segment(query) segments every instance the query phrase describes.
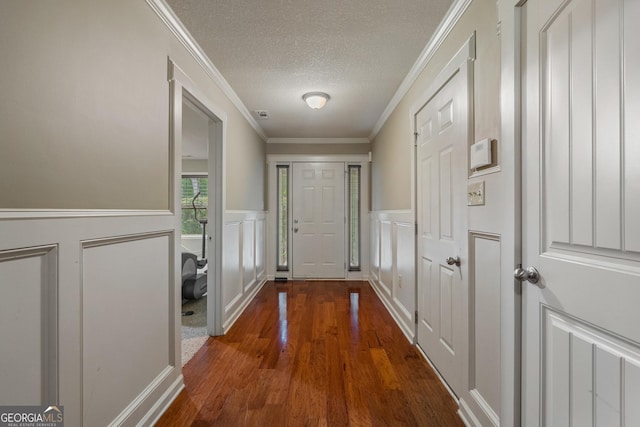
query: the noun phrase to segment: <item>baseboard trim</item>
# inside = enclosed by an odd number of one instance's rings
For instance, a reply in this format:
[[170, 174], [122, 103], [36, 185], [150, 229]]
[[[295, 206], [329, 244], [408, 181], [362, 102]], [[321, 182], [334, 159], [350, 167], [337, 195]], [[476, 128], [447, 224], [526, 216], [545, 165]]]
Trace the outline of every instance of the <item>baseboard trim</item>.
[[253, 289], [250, 290], [244, 299], [244, 300], [227, 320], [223, 325], [223, 335], [227, 333], [240, 316], [256, 295], [262, 288], [266, 282], [266, 279], [262, 279], [257, 286], [253, 286]]
[[411, 344], [415, 344], [415, 335], [413, 331], [405, 324], [400, 320], [401, 318], [399, 314], [393, 305], [385, 295], [383, 290], [379, 288], [376, 282], [370, 278], [368, 280], [372, 288], [387, 310], [391, 315], [393, 319], [400, 329], [405, 336]]
[[138, 426], [149, 425], [155, 425], [160, 418], [171, 405], [184, 388], [184, 379], [181, 372], [174, 382], [163, 394], [147, 413], [142, 418], [138, 424]]
[[459, 399], [459, 405], [458, 416], [460, 417], [467, 427], [482, 427], [482, 425], [479, 421], [474, 415], [470, 408], [464, 399]]

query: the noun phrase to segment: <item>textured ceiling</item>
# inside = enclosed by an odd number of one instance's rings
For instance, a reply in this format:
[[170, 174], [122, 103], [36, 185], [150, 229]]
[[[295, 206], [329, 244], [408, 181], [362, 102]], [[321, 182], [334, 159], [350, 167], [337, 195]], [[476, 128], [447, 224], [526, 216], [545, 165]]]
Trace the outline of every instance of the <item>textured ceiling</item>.
[[[225, 0], [165, 0], [249, 110], [268, 110], [270, 119], [257, 121], [269, 138], [368, 138], [386, 106], [424, 48], [451, 4], [451, 0]], [[310, 91], [326, 91], [332, 98], [323, 110], [310, 110], [302, 100], [302, 95]]]

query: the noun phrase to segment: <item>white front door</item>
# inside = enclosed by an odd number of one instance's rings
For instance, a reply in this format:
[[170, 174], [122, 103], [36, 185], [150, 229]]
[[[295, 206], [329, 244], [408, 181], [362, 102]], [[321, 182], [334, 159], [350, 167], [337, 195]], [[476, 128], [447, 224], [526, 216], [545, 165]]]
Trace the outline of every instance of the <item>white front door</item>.
[[302, 163], [294, 162], [293, 166], [292, 187], [292, 274], [294, 278], [345, 278], [345, 164], [338, 162], [328, 162]]
[[536, 284], [523, 281], [523, 420], [525, 426], [640, 426], [640, 52], [640, 2], [636, 0], [531, 0], [523, 8], [524, 35], [523, 92], [523, 265], [538, 269], [541, 280]]
[[[467, 230], [465, 201], [467, 131], [466, 83], [462, 74], [459, 70], [416, 115], [417, 150], [418, 280], [418, 344], [454, 392], [459, 395], [462, 391], [463, 381], [464, 344], [467, 330], [466, 321], [467, 280], [466, 251]], [[460, 265], [446, 263], [449, 257], [460, 260]]]

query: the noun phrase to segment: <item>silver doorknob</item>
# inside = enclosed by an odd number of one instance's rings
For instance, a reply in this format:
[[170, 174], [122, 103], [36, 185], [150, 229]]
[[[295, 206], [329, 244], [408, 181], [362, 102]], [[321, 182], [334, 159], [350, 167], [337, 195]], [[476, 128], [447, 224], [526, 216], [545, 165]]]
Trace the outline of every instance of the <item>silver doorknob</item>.
[[533, 284], [537, 284], [540, 278], [540, 275], [538, 271], [535, 267], [529, 267], [524, 269], [520, 266], [514, 270], [514, 278], [522, 282], [526, 280], [527, 281]]
[[461, 262], [459, 257], [457, 256], [455, 257], [448, 257], [446, 260], [447, 264], [449, 265], [453, 265], [460, 266]]

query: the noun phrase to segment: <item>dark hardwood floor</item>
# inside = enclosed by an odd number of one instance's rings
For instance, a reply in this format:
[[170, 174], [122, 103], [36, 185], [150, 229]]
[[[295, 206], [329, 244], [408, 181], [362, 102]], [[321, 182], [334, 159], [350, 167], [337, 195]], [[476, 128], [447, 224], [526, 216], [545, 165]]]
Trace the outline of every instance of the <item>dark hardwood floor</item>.
[[158, 422], [157, 426], [371, 426], [464, 426], [456, 414], [457, 406], [428, 364], [401, 332], [367, 282], [296, 281], [285, 283], [267, 283], [225, 337], [212, 337], [184, 368], [185, 388]]

